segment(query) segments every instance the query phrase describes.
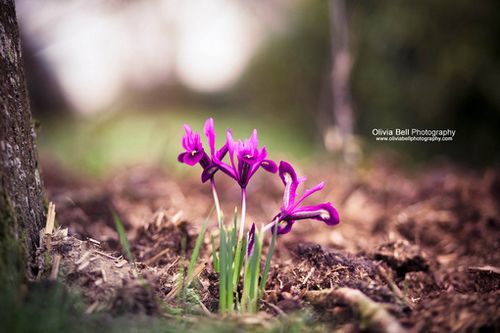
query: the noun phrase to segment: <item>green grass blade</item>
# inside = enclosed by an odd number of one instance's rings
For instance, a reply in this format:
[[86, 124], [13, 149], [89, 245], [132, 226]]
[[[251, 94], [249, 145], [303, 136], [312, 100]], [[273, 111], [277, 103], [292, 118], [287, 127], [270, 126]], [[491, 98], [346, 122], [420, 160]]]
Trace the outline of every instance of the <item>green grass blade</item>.
[[215, 241], [213, 235], [211, 235], [212, 256], [213, 260], [213, 264], [215, 272], [219, 273], [219, 261], [216, 252]]
[[243, 280], [243, 290], [241, 300], [240, 308], [241, 312], [245, 312], [248, 310], [247, 308], [249, 297], [250, 274], [250, 263], [247, 259], [245, 262], [245, 266]]
[[222, 314], [226, 311], [227, 305], [227, 262], [226, 257], [227, 259], [227, 254], [226, 233], [223, 225], [220, 229], [220, 233], [219, 260], [220, 258], [219, 266], [220, 270], [219, 275], [219, 310]]
[[234, 310], [234, 303], [233, 294], [234, 296], [233, 287], [233, 272], [235, 268], [234, 259], [234, 250], [236, 235], [234, 231], [229, 233], [228, 251], [227, 270], [228, 274], [227, 285], [227, 295], [228, 299], [227, 304], [228, 311], [231, 312]]
[[[212, 214], [213, 210], [213, 208], [212, 208], [202, 225], [202, 227], [198, 235], [191, 257], [187, 272], [187, 280], [189, 281], [191, 280], [191, 276], [195, 267], [199, 254], [200, 249], [203, 242], [209, 219]], [[184, 287], [188, 287], [188, 284], [187, 286]]]
[[118, 234], [120, 244], [129, 262], [134, 262], [134, 259], [130, 249], [130, 246], [127, 238], [125, 229], [118, 214], [114, 211], [112, 211], [112, 213], [115, 225], [116, 230]]
[[185, 270], [184, 265], [181, 264], [179, 267], [178, 273], [177, 286], [177, 303], [180, 304], [182, 300], [183, 303], [184, 296], [183, 298], [184, 292], [184, 272]]
[[232, 231], [233, 233], [235, 238], [236, 238], [237, 228], [237, 223], [238, 217], [237, 213], [238, 213], [237, 207], [236, 206], [234, 210], [233, 221], [233, 227]]
[[249, 306], [251, 312], [255, 312], [257, 307], [257, 293], [258, 277], [260, 269], [260, 242], [258, 237], [255, 237], [254, 247], [252, 251], [251, 258], [250, 282], [249, 289]]
[[[241, 251], [242, 245], [240, 240], [238, 240], [236, 244], [236, 248], [234, 250], [234, 266], [232, 278], [232, 283], [235, 288], [237, 287], [239, 281], [241, 266], [240, 267], [241, 262], [240, 257], [241, 259]], [[237, 219], [238, 221], [237, 212], [237, 207], [235, 207], [233, 218], [233, 226], [232, 233], [234, 234], [234, 238], [236, 239], [237, 227]]]
[[185, 258], [186, 248], [186, 241], [187, 243], [186, 235], [183, 235], [181, 239], [181, 259], [179, 265], [178, 277], [177, 284], [177, 300], [178, 304], [184, 303], [185, 300], [186, 290], [184, 287], [185, 283], [185, 264], [183, 259]]
[[270, 269], [271, 262], [274, 251], [276, 241], [277, 237], [277, 226], [276, 226], [274, 227], [273, 228], [273, 234], [266, 258], [265, 264], [262, 276], [260, 283], [260, 292], [263, 293], [266, 285], [267, 279]]

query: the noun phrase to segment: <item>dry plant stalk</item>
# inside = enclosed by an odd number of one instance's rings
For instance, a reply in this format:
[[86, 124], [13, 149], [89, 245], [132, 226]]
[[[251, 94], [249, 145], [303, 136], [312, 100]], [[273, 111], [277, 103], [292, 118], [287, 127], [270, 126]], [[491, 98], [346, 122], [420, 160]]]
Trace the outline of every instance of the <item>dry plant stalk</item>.
[[169, 249], [168, 247], [166, 248], [154, 256], [144, 261], [144, 264], [148, 266], [150, 266], [154, 264], [166, 254], [170, 251], [170, 247]]
[[340, 302], [349, 305], [360, 317], [360, 321], [365, 329], [368, 328], [372, 331], [376, 332], [393, 333], [407, 332], [392, 315], [388, 313], [382, 304], [376, 303], [359, 290], [345, 287], [333, 290], [329, 289], [318, 291], [310, 291], [305, 294], [305, 298], [314, 305], [325, 307], [330, 307], [333, 303]]
[[486, 266], [479, 266], [469, 267], [468, 270], [471, 271], [482, 272], [493, 273], [499, 275], [500, 275], [500, 267], [497, 267], [489, 265], [484, 265]]
[[52, 234], [55, 224], [55, 214], [56, 216], [55, 208], [55, 204], [51, 202], [49, 204], [46, 222], [45, 230], [45, 234]]
[[415, 307], [414, 303], [407, 297], [406, 296], [397, 285], [392, 277], [392, 274], [389, 274], [382, 266], [378, 266], [378, 271], [389, 286], [397, 298], [413, 310]]
[[[206, 266], [206, 262], [202, 262], [194, 269], [192, 274], [189, 276], [185, 277], [185, 281], [182, 285], [189, 285], [193, 279], [199, 275], [203, 271]], [[177, 294], [179, 290], [177, 283], [167, 295], [166, 298], [170, 300], [174, 298]]]

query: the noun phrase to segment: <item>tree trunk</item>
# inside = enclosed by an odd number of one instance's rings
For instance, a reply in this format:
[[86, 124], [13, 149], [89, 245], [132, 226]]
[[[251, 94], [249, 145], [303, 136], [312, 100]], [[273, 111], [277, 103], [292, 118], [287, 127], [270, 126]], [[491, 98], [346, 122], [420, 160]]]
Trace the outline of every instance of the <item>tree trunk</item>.
[[24, 75], [19, 32], [17, 24], [14, 0], [0, 0], [0, 175], [0, 272], [5, 274], [7, 266], [18, 265], [23, 262], [27, 263], [27, 274], [34, 273], [31, 269], [39, 239], [39, 232], [44, 225], [45, 215], [43, 187], [38, 169], [37, 154], [35, 143], [35, 132], [33, 127], [28, 96], [26, 88]]
[[324, 141], [328, 150], [339, 150], [346, 154], [346, 145], [352, 137], [354, 124], [352, 105], [349, 85], [351, 66], [352, 61], [349, 50], [349, 32], [345, 0], [330, 0], [330, 10], [331, 42], [332, 69], [331, 76], [331, 84], [333, 101], [332, 105], [332, 109], [335, 122], [335, 128], [329, 128], [326, 135], [334, 136], [329, 140], [333, 142]]

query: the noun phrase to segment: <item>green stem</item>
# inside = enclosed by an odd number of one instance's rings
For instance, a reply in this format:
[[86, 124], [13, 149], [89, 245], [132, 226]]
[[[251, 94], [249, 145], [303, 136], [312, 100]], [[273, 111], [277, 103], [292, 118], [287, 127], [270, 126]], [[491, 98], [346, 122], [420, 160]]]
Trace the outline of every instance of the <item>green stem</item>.
[[211, 186], [213, 197], [214, 202], [217, 214], [217, 218], [219, 230], [221, 227], [223, 216], [220, 206], [220, 201], [219, 203], [218, 195], [216, 190], [215, 181], [213, 177], [212, 177], [210, 181], [211, 182]]
[[[261, 279], [259, 289], [259, 293], [263, 296], [270, 268], [272, 257], [275, 247], [277, 236], [278, 223], [278, 219], [276, 219], [275, 222], [273, 230], [272, 238], [268, 251], [266, 258], [264, 269]], [[263, 237], [264, 235], [264, 231], [265, 233], [264, 227], [262, 232], [261, 233]]]
[[240, 243], [243, 238], [245, 224], [246, 210], [246, 188], [242, 188], [241, 195], [242, 199], [241, 208], [242, 206], [241, 213], [240, 225], [239, 234], [239, 239]]
[[239, 227], [239, 234], [236, 247], [234, 258], [233, 284], [233, 285], [236, 290], [239, 280], [242, 263], [242, 259], [241, 255], [243, 244], [243, 238], [245, 222], [246, 212], [246, 189], [242, 187], [241, 197], [242, 195], [241, 212], [241, 217]]

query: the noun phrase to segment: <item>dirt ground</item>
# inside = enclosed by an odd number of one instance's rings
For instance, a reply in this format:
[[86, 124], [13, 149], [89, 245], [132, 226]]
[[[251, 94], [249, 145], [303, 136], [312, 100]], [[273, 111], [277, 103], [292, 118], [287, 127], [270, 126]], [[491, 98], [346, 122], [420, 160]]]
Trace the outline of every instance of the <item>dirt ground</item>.
[[[313, 196], [313, 201], [331, 201], [340, 212], [341, 224], [331, 228], [320, 222], [299, 221], [292, 232], [279, 238], [261, 310], [272, 316], [286, 316], [301, 310], [308, 311], [328, 328], [349, 332], [360, 331], [392, 331], [389, 326], [376, 327], [386, 319], [398, 330], [417, 332], [500, 332], [500, 171], [475, 172], [446, 165], [438, 165], [415, 172], [402, 172], [398, 163], [375, 162], [356, 171], [327, 164], [312, 170], [299, 170], [298, 174], [307, 174], [309, 187], [324, 179], [327, 184], [324, 191]], [[156, 314], [162, 311], [161, 304], [177, 303], [172, 290], [178, 280], [179, 267], [189, 255], [202, 222], [212, 206], [209, 186], [198, 182], [195, 176], [176, 177], [161, 169], [152, 167], [137, 167], [120, 170], [101, 181], [90, 181], [73, 175], [46, 160], [43, 166], [43, 174], [49, 199], [55, 203], [58, 223], [68, 229], [69, 238], [62, 230], [46, 238], [42, 251], [48, 259], [40, 256], [40, 276], [50, 275], [55, 254], [62, 258], [58, 278], [71, 288], [79, 289], [88, 302], [87, 312], [104, 311]], [[249, 187], [248, 221], [265, 224], [279, 209], [282, 187], [278, 177], [261, 174]], [[214, 218], [202, 248], [200, 274], [195, 287], [199, 295], [192, 309], [209, 315], [217, 310], [217, 275], [211, 267], [209, 234], [217, 232]], [[125, 226], [136, 263], [132, 265], [123, 259], [111, 211], [117, 212]], [[239, 201], [237, 189], [221, 177], [218, 194], [229, 217]], [[353, 297], [377, 305], [374, 311], [367, 313]], [[354, 290], [362, 292], [346, 295]]]

